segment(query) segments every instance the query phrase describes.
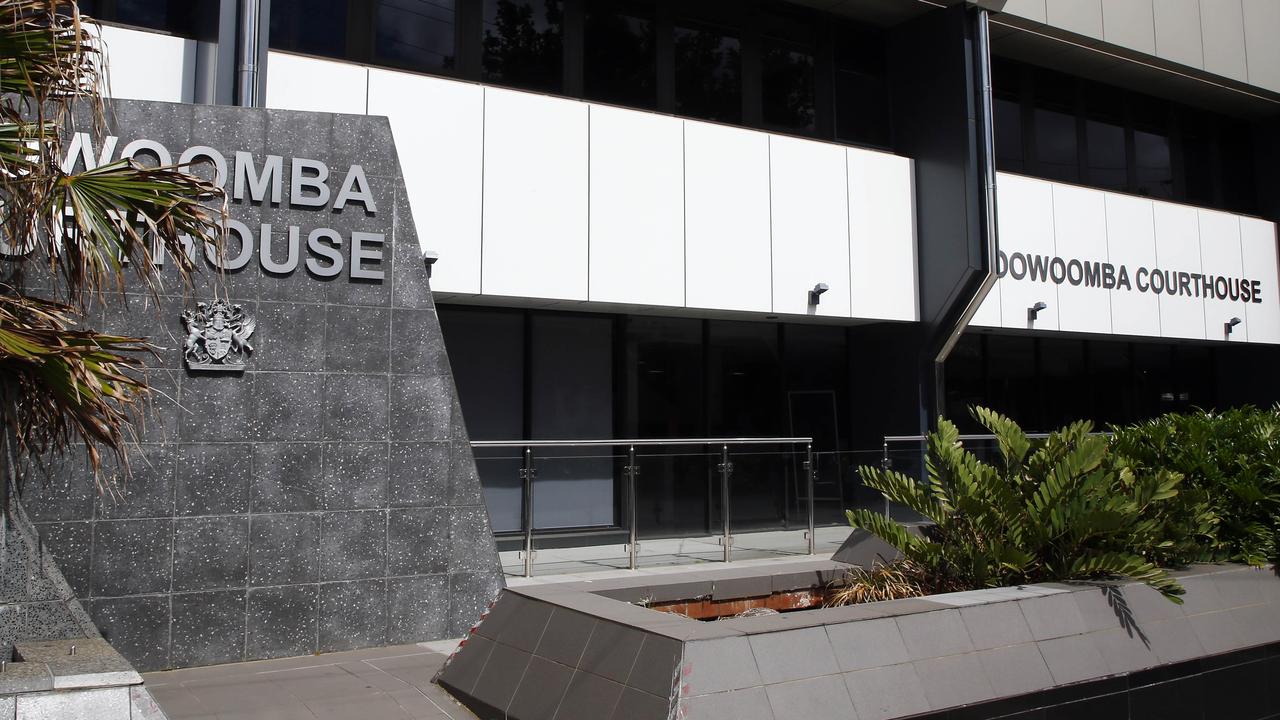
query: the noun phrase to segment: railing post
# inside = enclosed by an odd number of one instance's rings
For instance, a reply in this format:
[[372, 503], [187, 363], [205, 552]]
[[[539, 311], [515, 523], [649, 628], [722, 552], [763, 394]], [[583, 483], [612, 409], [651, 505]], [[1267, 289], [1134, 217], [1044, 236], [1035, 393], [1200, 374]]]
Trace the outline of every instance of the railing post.
[[522, 499], [524, 542], [524, 577], [531, 577], [533, 570], [533, 525], [534, 521], [533, 504], [533, 480], [536, 474], [533, 465], [532, 447], [525, 446], [523, 453], [523, 462], [520, 474], [522, 481]]
[[[883, 443], [882, 470], [887, 471], [891, 468], [891, 462], [889, 454], [889, 442], [887, 436]], [[883, 495], [884, 499], [884, 514], [887, 519], [890, 515], [890, 509], [888, 497]]]
[[633, 570], [637, 569], [638, 552], [637, 507], [637, 489], [638, 467], [636, 461], [635, 445], [631, 445], [628, 449], [628, 457], [625, 472], [628, 483], [628, 515], [629, 541], [628, 545], [629, 563], [629, 569]]
[[815, 554], [815, 505], [814, 501], [815, 483], [815, 470], [813, 448], [810, 442], [806, 447], [806, 459], [804, 465], [807, 477], [808, 507], [808, 529], [807, 534], [809, 555]]
[[717, 468], [720, 472], [721, 478], [722, 514], [723, 535], [721, 541], [723, 548], [723, 561], [727, 563], [731, 561], [731, 555], [733, 540], [731, 532], [730, 479], [732, 471], [732, 465], [729, 459], [728, 444], [722, 445], [721, 461]]

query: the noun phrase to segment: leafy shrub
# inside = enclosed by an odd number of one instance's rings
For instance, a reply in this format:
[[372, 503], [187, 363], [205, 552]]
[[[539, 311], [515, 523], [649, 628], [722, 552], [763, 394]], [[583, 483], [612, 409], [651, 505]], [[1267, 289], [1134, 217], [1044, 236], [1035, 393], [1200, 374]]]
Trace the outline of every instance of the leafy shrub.
[[1163, 563], [1169, 566], [1212, 561], [1236, 561], [1259, 565], [1278, 559], [1280, 547], [1280, 409], [1261, 410], [1252, 406], [1220, 412], [1171, 413], [1139, 424], [1114, 429], [1113, 450], [1129, 459], [1136, 473], [1164, 469], [1183, 474], [1179, 496], [1171, 501], [1165, 533], [1174, 545], [1164, 550]]
[[1034, 442], [1012, 420], [988, 409], [974, 408], [975, 418], [995, 435], [1001, 460], [996, 465], [984, 462], [962, 446], [956, 426], [945, 419], [928, 439], [927, 484], [895, 471], [869, 467], [859, 468], [864, 483], [934, 522], [918, 537], [880, 513], [859, 509], [846, 511], [850, 524], [872, 532], [895, 547], [939, 584], [981, 588], [1040, 582], [1124, 576], [1143, 581], [1179, 604], [1183, 588], [1151, 559], [1166, 541], [1162, 534], [1167, 523], [1161, 505], [1176, 495], [1181, 476], [1165, 469], [1137, 473], [1123, 459], [1110, 454], [1106, 437], [1091, 434], [1091, 422], [1076, 422]]

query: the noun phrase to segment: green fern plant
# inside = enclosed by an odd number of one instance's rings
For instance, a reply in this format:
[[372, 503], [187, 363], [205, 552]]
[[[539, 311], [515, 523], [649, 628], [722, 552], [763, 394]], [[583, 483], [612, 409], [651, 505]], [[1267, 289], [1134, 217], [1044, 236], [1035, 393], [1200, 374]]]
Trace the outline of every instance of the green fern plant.
[[862, 509], [845, 511], [851, 525], [875, 533], [939, 580], [976, 589], [1038, 582], [1123, 577], [1142, 581], [1179, 604], [1183, 588], [1152, 560], [1164, 543], [1161, 504], [1177, 495], [1181, 475], [1165, 470], [1138, 474], [1122, 459], [1109, 455], [1107, 438], [1091, 434], [1091, 422], [1075, 422], [1035, 442], [1012, 420], [986, 408], [973, 408], [974, 417], [994, 435], [1001, 460], [994, 464], [982, 461], [961, 443], [956, 425], [944, 419], [928, 438], [925, 484], [899, 472], [872, 467], [858, 468], [864, 484], [933, 521], [920, 537], [881, 514]]

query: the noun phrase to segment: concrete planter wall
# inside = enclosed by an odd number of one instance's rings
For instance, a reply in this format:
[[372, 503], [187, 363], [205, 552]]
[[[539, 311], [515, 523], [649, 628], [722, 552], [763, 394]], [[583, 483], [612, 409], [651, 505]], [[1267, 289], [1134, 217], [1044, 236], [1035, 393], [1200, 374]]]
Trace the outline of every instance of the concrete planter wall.
[[1270, 717], [1280, 711], [1280, 693], [1264, 679], [1280, 677], [1280, 580], [1273, 571], [1235, 566], [1204, 566], [1182, 573], [1187, 603], [1176, 606], [1145, 585], [1034, 585], [702, 623], [633, 604], [693, 597], [748, 597], [811, 586], [843, 573], [840, 563], [822, 562], [750, 570], [729, 569], [667, 576], [508, 589], [438, 680], [481, 718], [666, 718], [756, 720], [847, 718], [886, 720], [892, 718], [1148, 718], [1173, 696], [1183, 717], [1237, 719]]

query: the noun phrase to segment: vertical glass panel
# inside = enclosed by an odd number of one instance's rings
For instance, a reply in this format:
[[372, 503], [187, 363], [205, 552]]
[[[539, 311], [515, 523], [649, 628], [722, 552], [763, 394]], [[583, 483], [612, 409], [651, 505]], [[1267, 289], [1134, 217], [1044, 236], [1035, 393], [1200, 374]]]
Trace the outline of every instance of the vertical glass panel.
[[1020, 103], [1013, 99], [997, 98], [993, 104], [995, 152], [998, 169], [1013, 172], [1022, 172], [1025, 168], [1023, 153], [1022, 111]]
[[[120, 23], [164, 31], [187, 37], [194, 37], [197, 31], [196, 20], [199, 3], [188, 0], [117, 0], [115, 15], [112, 20]], [[89, 12], [81, 3], [81, 12]]]
[[1086, 123], [1087, 152], [1088, 162], [1088, 180], [1091, 186], [1120, 190], [1127, 189], [1126, 153], [1124, 131], [1121, 126], [1089, 119]]
[[1135, 392], [1135, 420], [1147, 419], [1176, 409], [1177, 396], [1177, 382], [1173, 375], [1171, 346], [1163, 344], [1149, 343], [1133, 343], [1133, 366], [1134, 372], [1133, 385]]
[[985, 377], [983, 365], [983, 336], [967, 332], [955, 346], [946, 363], [946, 416], [965, 433], [983, 432], [970, 415], [969, 408], [976, 405], [984, 406], [988, 401], [985, 395]]
[[742, 110], [741, 65], [740, 39], [735, 31], [715, 25], [683, 21], [674, 28], [674, 52], [676, 111], [682, 115], [730, 123], [740, 122]]
[[1252, 130], [1248, 123], [1232, 120], [1225, 121], [1220, 130], [1222, 163], [1220, 176], [1222, 184], [1222, 201], [1225, 208], [1240, 212], [1250, 213], [1257, 212], [1259, 198], [1256, 177], [1256, 164], [1261, 155], [1257, 152], [1253, 143]]
[[557, 92], [563, 87], [563, 42], [562, 38], [563, 0], [485, 0], [482, 42], [483, 53], [482, 68], [483, 80], [517, 87]]
[[1213, 128], [1206, 114], [1187, 110], [1182, 116], [1182, 146], [1186, 193], [1186, 200], [1190, 203], [1200, 205], [1211, 205], [1214, 201], [1214, 172], [1215, 168]]
[[1136, 173], [1137, 177], [1137, 190], [1139, 194], [1162, 198], [1171, 198], [1173, 194], [1173, 182], [1169, 138], [1164, 135], [1135, 129], [1134, 136]]
[[1037, 108], [1034, 113], [1036, 137], [1036, 156], [1039, 174], [1050, 179], [1074, 182], [1079, 180], [1077, 144], [1076, 119], [1074, 115], [1049, 109]]
[[834, 60], [836, 127], [837, 138], [857, 142], [886, 146], [890, 143], [889, 103], [887, 90], [884, 45], [879, 36], [872, 31], [852, 28], [841, 28], [836, 35]]
[[1093, 419], [1100, 425], [1125, 423], [1135, 419], [1135, 391], [1131, 373], [1131, 352], [1129, 343], [1120, 341], [1090, 341], [1088, 345], [1089, 391], [1092, 396]]
[[815, 132], [816, 125], [814, 52], [811, 45], [765, 36], [762, 45], [762, 85], [764, 122], [770, 126], [806, 133]]
[[347, 29], [348, 21], [346, 0], [272, 0], [269, 43], [271, 48], [299, 52], [327, 57], [344, 58], [347, 54]]
[[633, 0], [588, 0], [585, 24], [584, 86], [587, 97], [630, 107], [651, 108], [656, 106], [656, 58], [653, 3]]
[[1011, 417], [1029, 431], [1040, 429], [1039, 390], [1036, 380], [1034, 338], [992, 335], [987, 338], [987, 351], [990, 393], [989, 398], [989, 407]]
[[[539, 313], [532, 318], [530, 370], [531, 434], [534, 439], [594, 439], [613, 438], [612, 318]], [[534, 522], [536, 528], [605, 525], [615, 524], [614, 466], [608, 447], [597, 450], [584, 448], [538, 450], [538, 477], [535, 484]]]
[[[523, 438], [524, 359], [523, 316], [520, 311], [500, 311], [448, 308], [440, 306], [438, 312], [449, 355], [455, 359], [466, 358], [466, 362], [454, 362], [453, 373], [468, 432], [473, 440], [510, 440]], [[519, 448], [477, 452], [477, 466], [494, 530], [498, 532], [519, 530], [521, 526], [522, 489], [518, 472], [521, 466]]]
[[1093, 419], [1088, 389], [1089, 381], [1085, 364], [1084, 341], [1074, 339], [1040, 338], [1040, 379], [1043, 386], [1044, 404], [1041, 431], [1052, 431], [1076, 420]]
[[[858, 478], [851, 462], [834, 454], [846, 448], [849, 426], [849, 374], [846, 333], [842, 327], [787, 325], [784, 329], [784, 356], [786, 367], [786, 384], [787, 436], [813, 438], [813, 448], [819, 460], [816, 466], [814, 495], [815, 516], [820, 523], [839, 522], [854, 499]], [[787, 498], [789, 517], [807, 521], [807, 477], [799, 455], [788, 455], [788, 471], [799, 485], [792, 488]]]
[[375, 61], [382, 62], [417, 70], [445, 70], [455, 68], [455, 0], [379, 0], [375, 16], [375, 33], [373, 53]]

